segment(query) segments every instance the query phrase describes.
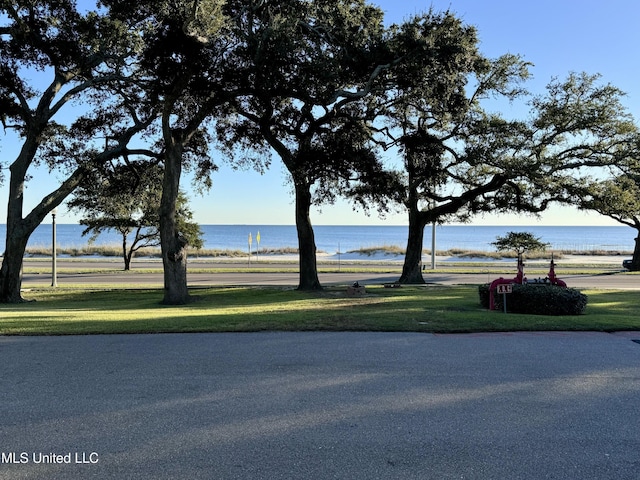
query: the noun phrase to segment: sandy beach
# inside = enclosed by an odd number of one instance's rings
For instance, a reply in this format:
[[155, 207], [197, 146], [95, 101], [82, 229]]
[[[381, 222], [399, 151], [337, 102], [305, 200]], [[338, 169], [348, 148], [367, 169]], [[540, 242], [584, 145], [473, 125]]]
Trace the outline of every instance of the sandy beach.
[[[555, 256], [554, 260], [557, 265], [566, 264], [581, 264], [614, 265], [622, 267], [622, 261], [626, 259], [630, 259], [632, 255], [586, 255], [564, 254], [559, 258]], [[400, 263], [404, 262], [404, 256], [400, 255], [379, 253], [372, 255], [366, 255], [358, 253], [348, 253], [339, 255], [335, 254], [318, 254], [318, 261], [341, 261], [364, 262], [369, 261], [379, 263], [383, 262]], [[496, 259], [488, 257], [474, 257], [443, 255], [437, 255], [435, 258], [437, 264], [447, 263], [516, 263], [516, 258], [506, 258]], [[528, 260], [525, 255], [525, 263], [538, 265], [549, 264], [551, 260], [551, 256], [547, 259], [534, 259]], [[269, 256], [268, 258], [286, 259], [292, 261], [297, 261], [296, 255], [284, 255], [282, 256]], [[423, 264], [429, 265], [431, 261], [431, 255], [423, 255]]]

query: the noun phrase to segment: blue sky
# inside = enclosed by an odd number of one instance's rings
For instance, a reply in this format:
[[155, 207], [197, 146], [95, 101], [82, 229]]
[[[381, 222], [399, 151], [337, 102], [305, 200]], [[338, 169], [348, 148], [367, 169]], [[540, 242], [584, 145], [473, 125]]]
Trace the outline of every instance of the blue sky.
[[[385, 11], [387, 22], [399, 22], [409, 15], [432, 8], [439, 11], [448, 9], [478, 29], [481, 52], [490, 57], [497, 57], [505, 53], [519, 54], [534, 65], [531, 69], [533, 77], [526, 86], [534, 93], [542, 93], [546, 84], [554, 77], [564, 78], [571, 71], [602, 74], [604, 81], [611, 83], [627, 93], [625, 104], [636, 119], [640, 119], [640, 85], [638, 81], [640, 71], [636, 50], [640, 44], [640, 31], [637, 27], [637, 20], [640, 16], [640, 4], [635, 0], [612, 0], [605, 2], [590, 0], [539, 0], [535, 2], [508, 2], [504, 0], [373, 0]], [[213, 177], [213, 189], [206, 195], [190, 194], [196, 221], [205, 224], [294, 224], [293, 199], [286, 172], [275, 156], [272, 168], [264, 175], [249, 171], [234, 171], [223, 163]], [[534, 218], [502, 215], [476, 218], [473, 223], [491, 225], [594, 225], [615, 223], [595, 214], [588, 214], [568, 208], [553, 208], [538, 221]], [[334, 206], [327, 206], [311, 213], [314, 224], [336, 225], [383, 224], [402, 225], [407, 223], [405, 214], [390, 215], [382, 221], [374, 212], [370, 217], [353, 209], [349, 204], [341, 202]], [[53, 188], [56, 176], [35, 170], [27, 191], [27, 206], [31, 208], [42, 195]], [[17, 153], [19, 146], [9, 133], [0, 130], [0, 154], [4, 161], [11, 161]], [[6, 216], [7, 182], [0, 187], [0, 222], [4, 223]], [[74, 223], [78, 218], [61, 208], [58, 219], [61, 223]], [[189, 180], [185, 179], [183, 189], [190, 190]], [[512, 112], [517, 115], [526, 116], [526, 110]]]

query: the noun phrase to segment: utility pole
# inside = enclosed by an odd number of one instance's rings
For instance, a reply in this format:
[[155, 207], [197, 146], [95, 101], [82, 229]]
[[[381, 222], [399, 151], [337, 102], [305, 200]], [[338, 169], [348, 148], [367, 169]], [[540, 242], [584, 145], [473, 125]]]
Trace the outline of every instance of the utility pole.
[[54, 208], [51, 213], [52, 215], [52, 280], [51, 287], [57, 287], [57, 254], [56, 245], [57, 241], [56, 236], [56, 219], [57, 209]]

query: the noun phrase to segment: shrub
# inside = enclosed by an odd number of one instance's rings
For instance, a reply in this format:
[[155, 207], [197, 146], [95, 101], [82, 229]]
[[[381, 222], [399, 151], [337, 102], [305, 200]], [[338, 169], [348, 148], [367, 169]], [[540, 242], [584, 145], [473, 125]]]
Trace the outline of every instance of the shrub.
[[489, 289], [490, 285], [488, 284], [481, 284], [478, 288], [479, 297], [481, 306], [486, 309], [490, 309], [490, 296]]
[[[586, 295], [574, 289], [544, 284], [514, 284], [512, 293], [507, 295], [507, 311], [511, 313], [521, 313], [543, 315], [579, 315], [584, 313], [588, 300]], [[479, 285], [480, 304], [485, 308], [489, 309], [489, 284]], [[494, 300], [496, 309], [503, 310], [503, 296], [495, 293]]]

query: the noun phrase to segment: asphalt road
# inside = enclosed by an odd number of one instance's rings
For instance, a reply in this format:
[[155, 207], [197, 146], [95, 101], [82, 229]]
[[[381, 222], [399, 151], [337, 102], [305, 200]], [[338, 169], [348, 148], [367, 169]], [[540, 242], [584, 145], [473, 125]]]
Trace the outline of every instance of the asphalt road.
[[[189, 286], [252, 286], [257, 285], [294, 287], [298, 285], [298, 272], [283, 273], [274, 270], [286, 268], [291, 269], [297, 268], [297, 264], [260, 264], [260, 268], [266, 271], [258, 273], [246, 271], [247, 263], [229, 263], [215, 266], [234, 268], [235, 272], [219, 273], [188, 273]], [[101, 284], [118, 283], [163, 286], [162, 273], [140, 273], [136, 271], [152, 267], [158, 269], [162, 265], [157, 261], [147, 262], [137, 262], [135, 268], [131, 272], [115, 271], [107, 273], [85, 273], [79, 274], [57, 273], [58, 284]], [[627, 289], [636, 290], [640, 289], [640, 276], [627, 274], [618, 270], [612, 270], [605, 274], [562, 275], [561, 269], [557, 271], [558, 276], [567, 282], [568, 286], [578, 288]], [[437, 271], [425, 270], [424, 277], [427, 283], [438, 285], [477, 284], [487, 283], [500, 276], [511, 278], [515, 276], [515, 271], [511, 272], [506, 265], [504, 274], [470, 273], [441, 273]], [[363, 285], [390, 283], [399, 279], [399, 274], [379, 273], [357, 273], [338, 272], [334, 273], [319, 273], [319, 279], [323, 285], [348, 285], [357, 281]], [[43, 274], [24, 274], [23, 285], [27, 289], [31, 286], [51, 284], [50, 270], [39, 261]], [[71, 266], [76, 269], [86, 268], [99, 269], [114, 269], [117, 264], [112, 261], [84, 262], [73, 261], [66, 264], [62, 261], [59, 268]], [[210, 262], [198, 263], [192, 261], [189, 268], [212, 267]], [[530, 280], [538, 275], [529, 275]]]
[[640, 433], [638, 411], [640, 400], [640, 344], [633, 342], [640, 334], [574, 333], [537, 333], [450, 335], [390, 333], [315, 333], [133, 335], [58, 337], [0, 337], [0, 479], [151, 479], [155, 480], [198, 479], [403, 479], [561, 479], [636, 480], [640, 465]]

